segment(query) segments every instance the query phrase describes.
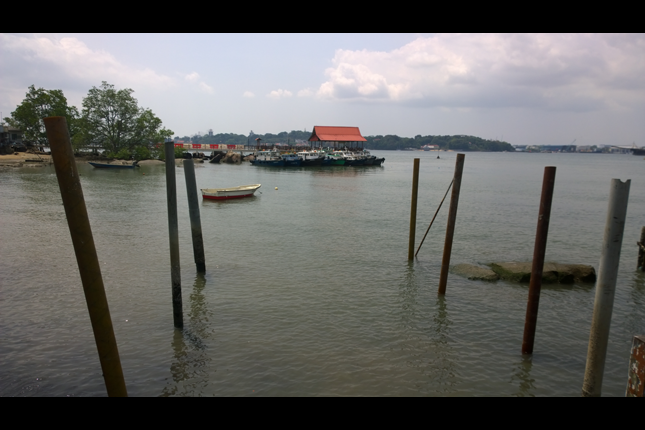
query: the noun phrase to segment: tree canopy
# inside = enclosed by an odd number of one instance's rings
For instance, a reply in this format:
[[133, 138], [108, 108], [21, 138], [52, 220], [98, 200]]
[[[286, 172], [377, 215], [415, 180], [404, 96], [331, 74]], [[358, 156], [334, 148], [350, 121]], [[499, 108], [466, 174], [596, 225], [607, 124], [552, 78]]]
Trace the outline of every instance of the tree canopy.
[[78, 133], [79, 123], [79, 113], [76, 107], [67, 105], [67, 100], [62, 90], [46, 90], [42, 88], [36, 89], [34, 85], [28, 86], [28, 91], [25, 98], [19, 106], [11, 113], [11, 117], [3, 118], [9, 125], [19, 128], [24, 132], [23, 140], [27, 143], [38, 145], [47, 145], [47, 140], [44, 123], [41, 119], [51, 116], [65, 116], [71, 138]]
[[136, 99], [132, 96], [133, 90], [129, 89], [115, 90], [114, 86], [104, 81], [100, 87], [92, 87], [83, 101], [82, 122], [83, 140], [88, 143], [96, 144], [114, 153], [124, 150], [132, 151], [139, 147], [151, 148], [155, 143], [159, 143], [172, 136], [173, 132], [163, 127], [162, 122], [150, 109], [140, 108]]

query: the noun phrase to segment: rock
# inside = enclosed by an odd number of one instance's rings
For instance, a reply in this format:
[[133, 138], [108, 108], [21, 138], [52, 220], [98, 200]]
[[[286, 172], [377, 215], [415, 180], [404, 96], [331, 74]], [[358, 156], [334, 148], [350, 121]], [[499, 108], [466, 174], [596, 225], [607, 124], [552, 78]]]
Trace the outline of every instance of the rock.
[[455, 274], [468, 278], [466, 279], [474, 280], [495, 281], [499, 279], [499, 275], [492, 270], [491, 269], [464, 263], [453, 266], [450, 271]]
[[241, 163], [242, 158], [240, 153], [232, 151], [229, 151], [224, 157], [224, 158], [220, 161], [225, 163], [234, 164]]
[[[551, 283], [562, 283], [571, 284], [576, 282], [583, 283], [591, 283], [596, 281], [596, 276], [595, 269], [591, 266], [576, 264], [565, 264], [550, 262], [545, 262], [542, 275], [542, 282], [546, 284]], [[501, 279], [518, 282], [530, 282], [532, 267], [532, 262], [499, 262], [490, 264], [493, 271], [500, 276]]]

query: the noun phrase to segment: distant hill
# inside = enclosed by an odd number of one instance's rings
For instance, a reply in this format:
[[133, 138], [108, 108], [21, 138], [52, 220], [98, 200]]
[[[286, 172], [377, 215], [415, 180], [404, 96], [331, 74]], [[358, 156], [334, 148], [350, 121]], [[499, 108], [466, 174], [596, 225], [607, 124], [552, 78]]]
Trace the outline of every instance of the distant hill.
[[[516, 149], [507, 142], [483, 139], [475, 136], [459, 135], [448, 136], [432, 135], [423, 136], [418, 135], [413, 138], [401, 137], [394, 135], [377, 135], [375, 136], [364, 136], [367, 140], [364, 146], [369, 149], [384, 150], [393, 150], [411, 148], [420, 149], [425, 145], [436, 145], [443, 150], [474, 151], [507, 151], [512, 152]], [[264, 134], [257, 134], [251, 131], [247, 136], [239, 134], [227, 133], [221, 133], [210, 135], [180, 137], [179, 139], [189, 142], [204, 144], [232, 144], [239, 145], [254, 144], [256, 138], [260, 138], [263, 143], [268, 144], [283, 143], [293, 145], [298, 141], [307, 141], [312, 131], [301, 131], [293, 130], [289, 132], [284, 131], [277, 134], [268, 133]]]
[[423, 136], [418, 135], [413, 138], [400, 137], [396, 135], [378, 135], [376, 136], [365, 136], [367, 140], [365, 147], [378, 150], [393, 150], [411, 148], [419, 149], [425, 145], [436, 145], [443, 150], [474, 151], [494, 151], [498, 152], [505, 151], [514, 152], [515, 148], [509, 143], [500, 141], [483, 139], [475, 136], [459, 135], [448, 136], [432, 135]]

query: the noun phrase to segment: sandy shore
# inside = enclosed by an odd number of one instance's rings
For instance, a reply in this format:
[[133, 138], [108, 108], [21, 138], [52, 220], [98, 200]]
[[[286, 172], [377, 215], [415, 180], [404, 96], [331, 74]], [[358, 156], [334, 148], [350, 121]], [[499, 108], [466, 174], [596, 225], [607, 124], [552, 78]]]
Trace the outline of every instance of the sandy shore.
[[[47, 154], [37, 153], [19, 152], [9, 155], [0, 155], [0, 167], [40, 167], [50, 165], [52, 162], [51, 155]], [[131, 164], [131, 161], [127, 160], [113, 160], [109, 161], [96, 159], [97, 162], [113, 164]], [[163, 165], [164, 163], [159, 160], [141, 160], [138, 165]], [[95, 158], [77, 157], [76, 160], [77, 163], [85, 163], [88, 161], [94, 161]]]

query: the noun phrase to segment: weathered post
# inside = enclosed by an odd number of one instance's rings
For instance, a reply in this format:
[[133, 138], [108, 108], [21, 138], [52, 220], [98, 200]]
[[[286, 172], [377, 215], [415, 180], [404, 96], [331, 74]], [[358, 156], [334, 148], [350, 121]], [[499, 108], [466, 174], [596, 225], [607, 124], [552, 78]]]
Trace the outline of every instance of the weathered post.
[[412, 260], [414, 255], [414, 247], [416, 227], [417, 198], [418, 194], [419, 170], [420, 158], [415, 158], [414, 160], [411, 204], [410, 227], [409, 243], [408, 256], [408, 260]]
[[191, 227], [195, 263], [198, 272], [205, 272], [205, 262], [204, 247], [198, 199], [194, 162], [191, 158], [184, 161], [184, 169]]
[[460, 191], [465, 154], [457, 154], [456, 165], [454, 174], [452, 191], [445, 240], [440, 276], [439, 289], [438, 294], [445, 294], [446, 290], [453, 239]]
[[171, 284], [173, 311], [173, 321], [176, 328], [183, 328], [183, 317], [181, 287], [179, 245], [176, 189], [175, 166], [174, 142], [165, 142], [165, 158], [167, 193], [168, 223], [169, 229], [170, 256], [171, 264]]
[[637, 244], [639, 247], [637, 267], [637, 270], [641, 270], [641, 271], [645, 272], [645, 226], [641, 228], [641, 233], [640, 240]]
[[82, 282], [84, 292], [108, 396], [113, 397], [126, 397], [127, 393], [103, 281], [77, 168], [72, 149], [65, 117], [44, 117], [44, 122], [54, 164], [68, 224]]
[[629, 194], [630, 180], [622, 182], [618, 179], [612, 179], [609, 200], [609, 205], [598, 272], [594, 305], [582, 393], [583, 397], [599, 397], [601, 392], [604, 369], [617, 277]]
[[645, 336], [634, 336], [631, 351], [628, 375], [628, 380], [626, 392], [626, 397], [645, 397]]
[[556, 167], [552, 166], [547, 166], [544, 173], [541, 200], [540, 204], [531, 274], [523, 340], [522, 347], [522, 354], [533, 354], [534, 343], [543, 271], [550, 216], [556, 171]]

